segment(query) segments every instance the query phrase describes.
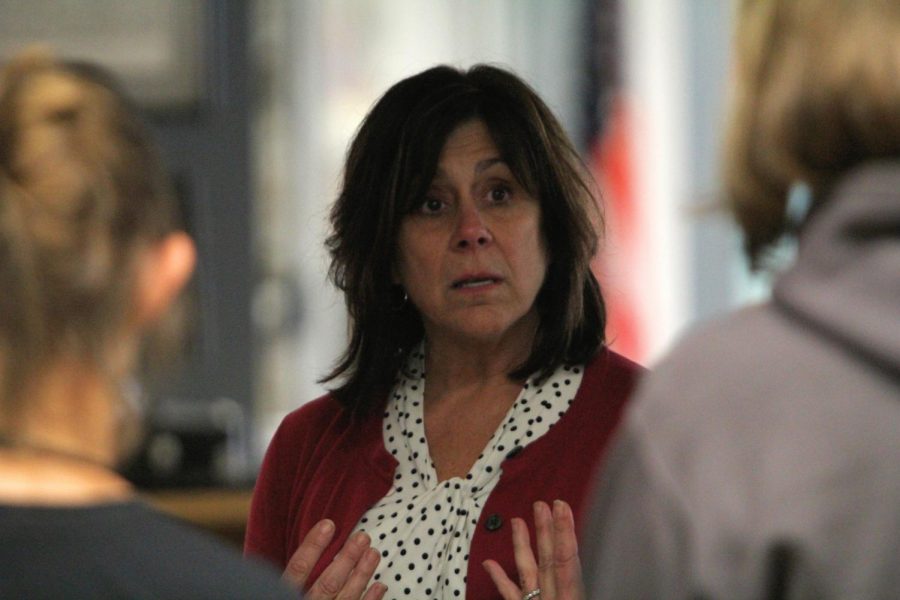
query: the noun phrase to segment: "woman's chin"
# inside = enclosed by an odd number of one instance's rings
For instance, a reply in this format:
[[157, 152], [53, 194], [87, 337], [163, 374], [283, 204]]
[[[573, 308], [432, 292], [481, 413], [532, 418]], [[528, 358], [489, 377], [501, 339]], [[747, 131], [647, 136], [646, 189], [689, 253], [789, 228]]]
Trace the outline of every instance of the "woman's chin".
[[485, 306], [470, 309], [453, 321], [437, 327], [427, 328], [427, 337], [434, 342], [436, 338], [455, 339], [461, 342], [475, 346], [494, 346], [508, 342], [520, 347], [530, 347], [537, 326], [530, 317], [530, 312], [523, 315], [511, 315], [494, 307]]

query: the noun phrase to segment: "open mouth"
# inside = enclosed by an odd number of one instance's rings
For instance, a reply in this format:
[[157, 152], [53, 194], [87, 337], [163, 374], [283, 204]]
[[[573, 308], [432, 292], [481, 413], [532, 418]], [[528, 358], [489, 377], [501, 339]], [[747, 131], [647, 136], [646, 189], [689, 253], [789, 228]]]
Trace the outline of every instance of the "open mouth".
[[492, 277], [479, 277], [475, 278], [466, 278], [453, 282], [452, 287], [454, 289], [465, 289], [482, 287], [498, 283], [501, 279]]

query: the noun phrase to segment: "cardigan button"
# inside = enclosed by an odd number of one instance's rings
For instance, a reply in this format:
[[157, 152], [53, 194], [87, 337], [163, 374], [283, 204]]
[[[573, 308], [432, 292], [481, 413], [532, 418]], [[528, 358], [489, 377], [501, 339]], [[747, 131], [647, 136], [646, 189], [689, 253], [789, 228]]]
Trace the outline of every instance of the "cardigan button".
[[489, 515], [485, 522], [485, 528], [490, 532], [496, 531], [502, 527], [503, 523], [502, 517], [499, 514], [496, 513]]

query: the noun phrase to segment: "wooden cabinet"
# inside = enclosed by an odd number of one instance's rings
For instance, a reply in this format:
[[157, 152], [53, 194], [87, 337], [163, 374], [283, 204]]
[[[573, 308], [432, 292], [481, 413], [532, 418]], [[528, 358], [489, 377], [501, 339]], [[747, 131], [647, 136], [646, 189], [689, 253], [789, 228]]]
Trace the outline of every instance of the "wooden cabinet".
[[253, 489], [186, 489], [184, 490], [146, 491], [141, 494], [142, 498], [152, 506], [161, 511], [216, 535], [239, 548], [242, 547]]

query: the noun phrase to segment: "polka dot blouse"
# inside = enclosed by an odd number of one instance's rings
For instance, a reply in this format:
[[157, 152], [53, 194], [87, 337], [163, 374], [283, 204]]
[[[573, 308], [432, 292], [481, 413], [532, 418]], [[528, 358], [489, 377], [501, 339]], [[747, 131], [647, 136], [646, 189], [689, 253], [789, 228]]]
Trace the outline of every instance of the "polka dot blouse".
[[423, 352], [413, 352], [404, 371], [395, 385], [383, 419], [383, 435], [386, 448], [399, 462], [391, 490], [362, 517], [356, 529], [367, 532], [382, 556], [374, 578], [389, 586], [384, 599], [452, 599], [465, 597], [469, 549], [483, 505], [501, 476], [501, 463], [512, 449], [525, 446], [547, 432], [571, 404], [580, 384], [583, 370], [579, 368], [561, 367], [539, 387], [528, 380], [501, 424], [467, 475], [438, 482], [425, 437], [423, 401], [425, 378]]

